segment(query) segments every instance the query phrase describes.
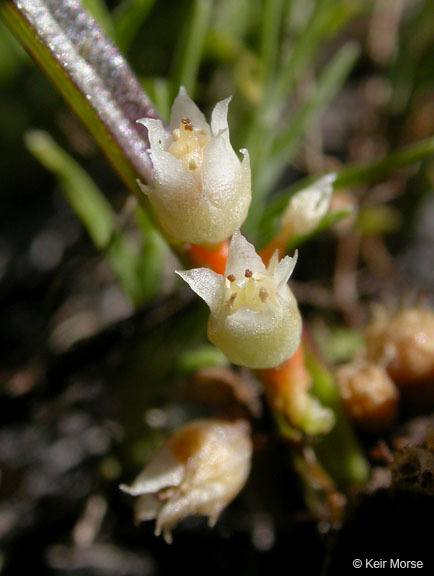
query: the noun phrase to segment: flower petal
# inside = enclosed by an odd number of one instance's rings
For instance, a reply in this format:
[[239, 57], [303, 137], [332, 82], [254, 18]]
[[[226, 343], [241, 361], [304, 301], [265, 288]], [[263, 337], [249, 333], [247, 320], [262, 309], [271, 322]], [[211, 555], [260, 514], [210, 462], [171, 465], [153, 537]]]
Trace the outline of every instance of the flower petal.
[[149, 195], [153, 197], [157, 203], [161, 203], [166, 207], [174, 210], [192, 207], [200, 198], [200, 189], [192, 175], [183, 165], [181, 161], [169, 153], [159, 149], [151, 149], [151, 157], [154, 169], [154, 181], [157, 185], [156, 189], [151, 190]]
[[155, 493], [164, 488], [172, 486], [179, 486], [183, 479], [184, 475], [184, 466], [177, 460], [172, 455], [168, 447], [165, 446], [153, 457], [145, 468], [134, 481], [131, 486], [123, 485], [119, 486], [121, 490], [133, 496]]
[[294, 269], [297, 262], [298, 256], [298, 251], [295, 251], [294, 257], [286, 256], [281, 260], [275, 264], [273, 274], [276, 285], [278, 291], [281, 286], [286, 284], [292, 273]]
[[240, 149], [240, 153], [243, 154], [243, 159], [241, 163], [241, 176], [242, 186], [246, 188], [249, 192], [251, 198], [251, 177], [250, 158], [248, 150], [244, 148]]
[[[205, 196], [214, 207], [221, 208], [230, 205], [235, 196], [239, 196], [240, 177], [241, 173], [240, 166], [240, 162], [229, 142], [228, 135], [228, 130], [221, 132], [217, 137], [213, 137], [205, 147], [203, 153], [202, 165], [201, 169], [202, 173], [202, 186]], [[244, 200], [240, 197], [240, 201]]]
[[228, 106], [232, 98], [233, 97], [229, 97], [217, 103], [213, 110], [211, 120], [211, 131], [213, 136], [217, 136], [221, 132], [228, 129], [228, 123], [227, 119], [228, 111]]
[[183, 494], [175, 496], [167, 501], [163, 506], [158, 514], [155, 534], [158, 535], [166, 529], [170, 529], [182, 519], [192, 515], [201, 515], [214, 517], [216, 506], [223, 507], [228, 504], [229, 497], [225, 502], [225, 485], [221, 482], [204, 482], [203, 485], [194, 486]]
[[136, 522], [138, 522], [155, 519], [158, 515], [160, 509], [162, 505], [160, 501], [151, 494], [143, 494], [137, 501], [134, 508], [135, 514], [134, 513]]
[[166, 131], [161, 120], [157, 119], [147, 118], [143, 118], [136, 121], [146, 127], [148, 131], [148, 137], [151, 149], [160, 149], [164, 150], [164, 142], [170, 137]]
[[211, 311], [215, 310], [220, 305], [224, 292], [225, 281], [223, 276], [207, 268], [199, 268], [185, 271], [175, 271], [182, 279], [188, 283], [192, 290], [202, 298], [208, 305]]
[[170, 122], [170, 129], [171, 131], [178, 128], [182, 119], [188, 118], [192, 121], [193, 128], [205, 130], [208, 135], [210, 131], [205, 117], [194, 102], [188, 95], [184, 87], [181, 86], [172, 106]]
[[254, 273], [257, 272], [264, 273], [266, 269], [260, 257], [256, 252], [255, 247], [250, 243], [246, 239], [238, 229], [234, 231], [229, 248], [225, 271], [225, 276], [233, 274], [236, 278], [240, 278], [244, 277], [245, 271], [247, 269]]

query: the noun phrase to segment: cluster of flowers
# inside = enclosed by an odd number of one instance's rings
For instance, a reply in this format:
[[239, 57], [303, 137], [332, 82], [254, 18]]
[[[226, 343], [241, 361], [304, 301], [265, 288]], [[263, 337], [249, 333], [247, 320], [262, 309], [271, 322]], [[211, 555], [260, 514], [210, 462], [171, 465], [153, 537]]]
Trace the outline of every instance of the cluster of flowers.
[[336, 371], [337, 382], [344, 407], [351, 418], [361, 427], [371, 431], [385, 430], [396, 417], [399, 409], [400, 396], [410, 404], [419, 408], [424, 405], [431, 405], [434, 401], [434, 312], [429, 308], [413, 306], [391, 313], [381, 306], [376, 310], [372, 322], [365, 328], [364, 345], [355, 359], [339, 367]]
[[[153, 181], [147, 185], [138, 183], [148, 197], [163, 230], [174, 243], [186, 243], [204, 246], [213, 246], [231, 237], [224, 275], [203, 267], [176, 273], [210, 306], [208, 337], [233, 363], [255, 369], [269, 369], [278, 366], [295, 352], [300, 342], [302, 324], [296, 301], [287, 283], [297, 262], [297, 255], [280, 259], [276, 250], [266, 267], [254, 248], [239, 231], [247, 215], [251, 199], [251, 179], [249, 153], [242, 149], [243, 161], [239, 160], [230, 143], [227, 117], [230, 98], [219, 102], [213, 110], [210, 125], [182, 86], [172, 108], [169, 132], [159, 120], [146, 118], [138, 121], [147, 128], [153, 169]], [[138, 520], [157, 518], [156, 533], [163, 532], [169, 540], [171, 527], [180, 519], [191, 514], [208, 515], [213, 524], [221, 511], [241, 490], [248, 475], [252, 450], [248, 424], [242, 421], [228, 422], [213, 420], [193, 422], [176, 431], [168, 440], [131, 487], [123, 486], [123, 490], [140, 497], [137, 503], [136, 514]], [[330, 177], [319, 184], [301, 193], [290, 203], [282, 221], [285, 228], [293, 233], [305, 233], [311, 230], [328, 209], [332, 189]]]

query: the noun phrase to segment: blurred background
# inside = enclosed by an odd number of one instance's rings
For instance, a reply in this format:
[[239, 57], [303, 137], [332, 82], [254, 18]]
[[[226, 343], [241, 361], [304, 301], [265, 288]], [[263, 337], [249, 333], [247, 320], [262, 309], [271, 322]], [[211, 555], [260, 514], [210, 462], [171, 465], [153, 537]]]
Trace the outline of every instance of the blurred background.
[[[351, 505], [343, 530], [331, 533], [309, 515], [283, 445], [269, 433], [272, 427], [268, 413], [256, 422], [254, 464], [248, 485], [212, 531], [201, 518], [188, 519], [176, 530], [172, 547], [154, 537], [151, 522], [134, 527], [131, 498], [118, 492], [119, 482], [130, 482], [169, 431], [194, 416], [221, 413], [237, 404], [225, 359], [207, 343], [205, 335], [206, 308], [179, 287], [172, 273], [176, 260], [149, 221], [138, 213], [131, 196], [87, 132], [45, 76], [0, 21], [0, 165], [1, 181], [0, 244], [0, 362], [0, 574], [16, 575], [31, 569], [52, 575], [164, 575], [183, 566], [192, 573], [259, 575], [271, 569], [329, 575], [349, 566], [350, 559], [394, 551], [422, 549], [430, 534], [422, 523], [433, 511], [432, 499], [423, 495], [387, 490], [361, 496]], [[259, 0], [130, 0], [116, 1], [90, 0], [82, 2], [121, 51], [164, 120], [181, 82], [208, 115], [216, 101], [233, 94], [229, 117], [233, 148], [247, 147], [252, 155], [256, 195], [245, 231], [260, 244], [266, 241], [275, 222], [264, 207], [299, 179], [357, 163], [372, 165], [393, 151], [434, 136], [434, 4], [428, 0], [390, 0], [319, 2], [312, 0], [276, 0], [280, 11]], [[357, 219], [346, 228], [332, 228], [303, 245], [293, 288], [327, 359], [334, 363], [350, 358], [361, 344], [360, 332], [373, 301], [390, 306], [431, 300], [434, 283], [434, 163], [427, 156], [423, 161], [401, 166], [399, 159], [378, 183], [356, 178], [335, 195], [336, 207], [357, 206]], [[96, 214], [105, 213], [115, 234], [100, 242], [97, 227], [79, 212], [77, 189]], [[412, 435], [427, 415], [405, 414], [395, 435]], [[361, 435], [367, 451], [374, 446], [374, 438]], [[252, 383], [250, 407], [259, 403]]]

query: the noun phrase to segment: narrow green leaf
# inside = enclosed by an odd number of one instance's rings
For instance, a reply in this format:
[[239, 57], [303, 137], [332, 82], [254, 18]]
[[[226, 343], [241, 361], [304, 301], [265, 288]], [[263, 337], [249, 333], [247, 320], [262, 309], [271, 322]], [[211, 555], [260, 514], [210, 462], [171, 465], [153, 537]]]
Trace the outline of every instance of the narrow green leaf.
[[21, 70], [22, 66], [27, 59], [27, 55], [22, 49], [20, 45], [11, 34], [1, 21], [0, 24], [0, 82], [2, 85], [14, 79], [18, 75]]
[[281, 176], [286, 166], [293, 156], [308, 125], [324, 110], [340, 89], [355, 64], [359, 54], [359, 48], [353, 43], [347, 43], [339, 51], [323, 71], [309, 97], [293, 113], [291, 122], [286, 130], [276, 139], [267, 162], [263, 163], [256, 174], [256, 180], [255, 193], [249, 215], [244, 227], [247, 234], [253, 235], [258, 233], [258, 223], [261, 218], [265, 197], [272, 189], [275, 183]]
[[93, 181], [74, 159], [65, 152], [51, 137], [48, 133], [40, 131], [32, 131], [27, 134], [25, 140], [27, 147], [43, 166], [53, 174], [59, 182], [66, 199], [73, 209], [84, 226], [97, 249], [104, 252], [107, 260], [125, 292], [134, 304], [139, 304], [145, 299], [138, 276], [138, 270], [140, 262], [138, 252], [124, 237], [118, 227], [116, 214], [102, 193]]
[[309, 66], [316, 54], [319, 46], [328, 34], [328, 30], [324, 24], [329, 12], [333, 7], [329, 0], [315, 0], [311, 16], [304, 29], [301, 33], [289, 55], [282, 63], [276, 83], [270, 96], [271, 100], [270, 105], [276, 105], [282, 102], [286, 98], [293, 87], [296, 80], [303, 71]]
[[261, 25], [261, 40], [260, 53], [262, 84], [264, 87], [269, 85], [271, 79], [274, 75], [279, 53], [280, 30], [282, 23], [282, 19], [284, 4], [284, 0], [275, 0], [273, 1], [263, 0], [262, 4], [263, 8], [263, 15]]
[[137, 205], [136, 214], [136, 223], [138, 228], [141, 232], [141, 245], [138, 257], [138, 271], [141, 288], [141, 293], [145, 301], [157, 295], [160, 290], [165, 258], [168, 250], [168, 245], [152, 224], [144, 211]]
[[194, 98], [196, 80], [203, 51], [205, 39], [209, 24], [213, 5], [213, 0], [194, 0], [193, 11], [181, 36], [176, 56], [174, 61], [173, 80], [174, 88], [176, 92], [180, 84], [184, 86], [191, 97]]
[[332, 212], [325, 214], [316, 227], [309, 233], [302, 235], [292, 236], [286, 247], [286, 251], [290, 252], [317, 235], [331, 228], [335, 224], [352, 213], [352, 209], [343, 209], [341, 210]]
[[338, 171], [336, 180], [334, 183], [334, 189], [344, 188], [348, 186], [364, 183], [369, 183], [377, 181], [384, 177], [391, 172], [398, 170], [402, 167], [422, 161], [434, 155], [434, 136], [418, 142], [393, 152], [384, 158], [368, 164], [359, 164], [345, 167]]
[[113, 13], [113, 18], [116, 34], [117, 43], [122, 51], [127, 52], [136, 37], [148, 14], [156, 0], [123, 0], [116, 8]]
[[66, 198], [83, 224], [97, 249], [101, 250], [107, 247], [111, 239], [115, 225], [116, 214], [94, 182], [75, 160], [66, 153], [53, 139], [47, 132], [34, 130], [26, 134], [25, 139], [26, 146], [45, 168], [51, 172], [61, 184]]
[[[356, 164], [344, 167], [337, 171], [337, 176], [333, 184], [333, 189], [335, 190], [378, 181], [384, 178], [389, 174], [406, 166], [420, 162], [434, 156], [434, 136], [393, 152], [378, 161], [366, 164]], [[300, 180], [295, 184], [279, 192], [268, 205], [263, 215], [260, 226], [260, 245], [264, 244], [270, 239], [291, 196], [298, 191], [307, 187], [320, 177], [316, 175]]]
[[149, 95], [154, 104], [156, 109], [163, 120], [168, 123], [170, 119], [171, 103], [172, 105], [171, 97], [170, 82], [165, 78], [142, 78], [141, 82], [145, 90]]
[[198, 370], [205, 367], [226, 366], [228, 365], [228, 360], [218, 349], [210, 345], [203, 345], [193, 349], [185, 350], [179, 355], [175, 364], [175, 372], [181, 374], [187, 374]]
[[357, 61], [360, 51], [359, 47], [350, 41], [342, 47], [323, 71], [308, 98], [294, 111], [289, 127], [277, 138], [273, 147], [272, 156], [267, 168], [263, 170], [258, 187], [270, 188], [279, 176], [280, 177], [284, 168], [292, 158], [307, 127], [312, 120], [320, 114], [339, 91]]

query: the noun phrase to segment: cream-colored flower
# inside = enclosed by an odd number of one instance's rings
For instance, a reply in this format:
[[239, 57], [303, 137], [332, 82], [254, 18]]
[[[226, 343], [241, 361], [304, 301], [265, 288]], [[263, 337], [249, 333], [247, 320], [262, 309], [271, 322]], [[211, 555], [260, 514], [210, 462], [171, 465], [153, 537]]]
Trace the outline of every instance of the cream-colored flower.
[[286, 230], [293, 235], [302, 235], [307, 234], [314, 230], [329, 209], [333, 188], [333, 183], [336, 178], [336, 174], [332, 173], [320, 178], [307, 188], [302, 190], [294, 195], [290, 200], [286, 209], [282, 217], [282, 229]]
[[400, 310], [393, 314], [388, 314], [385, 309], [378, 308], [375, 317], [365, 330], [365, 338], [368, 357], [374, 361], [384, 363], [390, 376], [402, 391], [418, 390], [414, 385], [419, 382], [428, 384], [427, 388], [428, 396], [434, 398], [432, 383], [434, 379], [434, 310], [427, 307], [409, 307]]
[[227, 116], [230, 97], [216, 104], [212, 114], [210, 127], [198, 108], [181, 87], [172, 107], [169, 134], [160, 120], [145, 118], [138, 121], [147, 128], [150, 145], [149, 150], [154, 169], [152, 185], [148, 186], [139, 183], [142, 189], [148, 196], [166, 233], [177, 241], [198, 244], [215, 244], [228, 238], [245, 220], [251, 200], [251, 180], [249, 156], [247, 150], [240, 150], [245, 157], [241, 163], [230, 144]]
[[301, 320], [296, 301], [287, 283], [296, 263], [297, 256], [292, 257], [287, 256], [279, 261], [277, 252], [273, 255], [267, 269], [251, 244], [236, 230], [230, 243], [224, 276], [206, 268], [177, 272], [208, 305], [211, 312], [208, 325], [208, 336], [211, 342], [223, 351], [232, 363], [257, 369], [275, 367], [291, 356], [298, 346], [301, 338]]
[[359, 359], [347, 364], [339, 366], [336, 370], [337, 381], [341, 397], [345, 408], [350, 417], [363, 427], [369, 430], [380, 430], [388, 427], [397, 413], [399, 397], [398, 390], [383, 366], [370, 362], [365, 359]]
[[166, 540], [171, 541], [171, 529], [182, 519], [190, 515], [201, 515], [208, 516], [210, 526], [214, 525], [223, 509], [234, 499], [243, 487], [250, 471], [252, 448], [249, 424], [242, 420], [231, 422], [215, 419], [194, 421], [180, 428], [170, 436], [131, 486], [122, 485], [121, 489], [129, 494], [140, 497], [136, 503], [135, 512], [137, 521], [156, 519], [156, 535], [163, 533]]

